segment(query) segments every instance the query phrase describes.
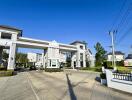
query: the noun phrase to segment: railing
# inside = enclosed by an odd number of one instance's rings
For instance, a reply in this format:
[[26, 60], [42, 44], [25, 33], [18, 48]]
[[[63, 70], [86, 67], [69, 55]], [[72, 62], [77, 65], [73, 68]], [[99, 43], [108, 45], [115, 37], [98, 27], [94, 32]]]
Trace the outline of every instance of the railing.
[[132, 81], [132, 73], [115, 73], [114, 71], [113, 75], [113, 79], [123, 80], [128, 81]]

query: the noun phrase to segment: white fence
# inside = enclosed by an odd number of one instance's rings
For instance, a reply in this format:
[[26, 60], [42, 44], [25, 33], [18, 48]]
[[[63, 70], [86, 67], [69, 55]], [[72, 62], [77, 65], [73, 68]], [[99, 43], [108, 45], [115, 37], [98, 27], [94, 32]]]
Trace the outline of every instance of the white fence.
[[112, 71], [108, 69], [106, 69], [106, 71], [107, 83], [108, 87], [116, 89], [127, 92], [132, 93], [132, 75], [131, 77], [132, 74], [122, 74], [112, 73]]

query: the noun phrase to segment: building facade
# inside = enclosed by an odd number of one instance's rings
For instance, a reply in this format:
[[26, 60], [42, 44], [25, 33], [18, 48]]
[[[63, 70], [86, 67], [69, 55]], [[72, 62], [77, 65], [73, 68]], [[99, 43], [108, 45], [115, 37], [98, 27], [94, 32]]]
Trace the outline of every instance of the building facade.
[[[115, 51], [115, 61], [120, 61], [124, 60], [125, 56], [125, 54], [120, 51]], [[113, 57], [111, 52], [107, 54], [107, 61], [112, 61]]]
[[[22, 30], [15, 28], [7, 26], [0, 25], [0, 61], [2, 58], [1, 54], [4, 48], [8, 48], [9, 49], [9, 53], [8, 64], [7, 69], [14, 69], [15, 67], [15, 56], [17, 48], [21, 47], [26, 48], [35, 48], [43, 50], [42, 59], [42, 64], [44, 68], [58, 68], [60, 67], [60, 63], [62, 59], [61, 60], [60, 55], [64, 55], [61, 53], [66, 52], [70, 52], [71, 54], [71, 66], [73, 69], [79, 67], [86, 67], [86, 52], [87, 48], [86, 47], [86, 43], [84, 42], [76, 41], [70, 44], [67, 44], [59, 43], [55, 41], [49, 41], [34, 39], [30, 38], [22, 37]], [[32, 60], [34, 60], [33, 58]]]
[[42, 65], [42, 54], [38, 53], [34, 53], [28, 52], [30, 53], [27, 53], [28, 62], [31, 63], [37, 67], [41, 67]]

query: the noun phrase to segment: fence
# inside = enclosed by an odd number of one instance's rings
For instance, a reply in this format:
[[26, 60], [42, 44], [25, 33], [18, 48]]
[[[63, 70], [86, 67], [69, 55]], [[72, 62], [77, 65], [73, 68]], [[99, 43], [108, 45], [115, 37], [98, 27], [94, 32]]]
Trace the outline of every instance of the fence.
[[113, 73], [113, 78], [115, 79], [128, 81], [132, 81], [132, 73]]

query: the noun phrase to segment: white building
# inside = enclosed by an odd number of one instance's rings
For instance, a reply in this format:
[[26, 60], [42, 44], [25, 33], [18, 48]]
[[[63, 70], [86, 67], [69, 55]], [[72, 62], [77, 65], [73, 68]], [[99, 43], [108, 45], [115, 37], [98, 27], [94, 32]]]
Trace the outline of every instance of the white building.
[[87, 48], [86, 53], [86, 59], [89, 63], [89, 65], [90, 67], [94, 67], [95, 65], [95, 56], [94, 56], [89, 48]]
[[69, 45], [70, 44], [57, 43], [59, 42], [53, 41], [49, 41], [34, 39], [30, 38], [22, 37], [22, 30], [15, 28], [7, 26], [0, 25], [0, 62], [2, 58], [2, 52], [4, 48], [8, 48], [9, 49], [9, 53], [8, 64], [7, 69], [14, 69], [15, 67], [15, 56], [17, 48], [21, 47], [24, 48], [35, 48], [43, 50], [42, 60], [42, 64], [44, 68], [58, 68], [60, 67], [60, 63], [62, 59], [60, 59], [60, 55], [62, 55], [62, 52], [71, 52], [71, 66], [73, 69], [77, 67], [86, 67], [86, 43], [78, 41], [76, 41]]
[[[115, 51], [115, 61], [120, 61], [124, 60], [124, 55], [125, 57], [124, 53], [123, 53], [120, 51]], [[111, 52], [107, 54], [107, 61], [112, 61], [113, 57]]]
[[27, 56], [29, 63], [35, 64], [36, 67], [41, 67], [42, 65], [42, 54], [38, 53], [33, 53], [29, 52], [28, 54], [27, 52]]
[[129, 55], [125, 58], [124, 62], [124, 66], [131, 66], [132, 68], [132, 54], [127, 54]]

